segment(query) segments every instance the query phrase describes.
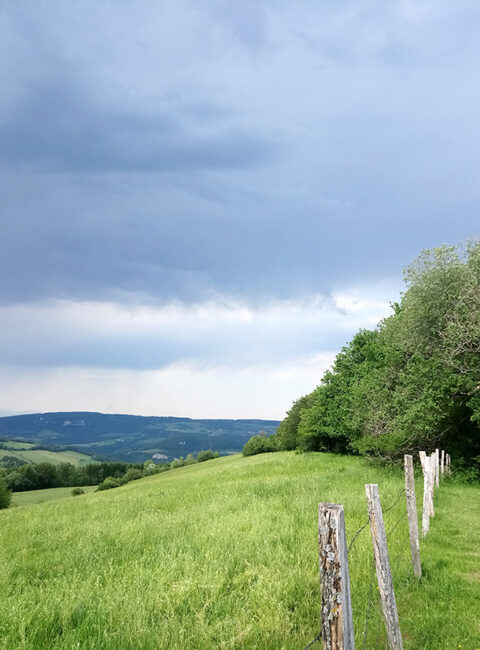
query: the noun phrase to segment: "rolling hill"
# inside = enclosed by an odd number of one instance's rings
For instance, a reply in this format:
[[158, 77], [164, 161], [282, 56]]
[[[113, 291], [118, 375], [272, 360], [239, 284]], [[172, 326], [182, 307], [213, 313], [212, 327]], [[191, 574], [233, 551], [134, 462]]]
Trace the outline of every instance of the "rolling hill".
[[76, 466], [80, 466], [97, 461], [90, 455], [69, 449], [56, 450], [39, 448], [32, 443], [4, 440], [0, 440], [0, 467], [10, 465], [16, 462], [20, 464], [29, 463], [37, 464], [40, 463], [48, 463], [56, 465], [63, 463], [69, 463]]
[[157, 462], [167, 462], [179, 457], [205, 449], [211, 449], [225, 455], [239, 452], [248, 439], [262, 430], [269, 434], [275, 431], [280, 422], [272, 420], [230, 420], [196, 419], [169, 417], [148, 417], [129, 415], [115, 415], [87, 412], [55, 412], [2, 417], [0, 421], [0, 436], [11, 440], [20, 439], [51, 445], [62, 445], [83, 453], [130, 462], [143, 462], [150, 458]]
[[[418, 582], [412, 574], [402, 472], [375, 466], [362, 458], [316, 453], [300, 455], [290, 451], [247, 458], [231, 456], [185, 467], [130, 483], [114, 490], [0, 511], [1, 646], [7, 650], [21, 647], [34, 650], [82, 647], [103, 650], [166, 649], [302, 649], [319, 633], [321, 608], [318, 570], [317, 505], [321, 500], [344, 504], [348, 542], [359, 531], [349, 556], [356, 647], [385, 647], [385, 636], [372, 561], [372, 546], [368, 521], [364, 483], [379, 483], [401, 628], [405, 649], [480, 648], [478, 556], [480, 487], [447, 480], [438, 492], [429, 535], [421, 543], [423, 578]], [[418, 479], [417, 498], [421, 503], [422, 487]]]

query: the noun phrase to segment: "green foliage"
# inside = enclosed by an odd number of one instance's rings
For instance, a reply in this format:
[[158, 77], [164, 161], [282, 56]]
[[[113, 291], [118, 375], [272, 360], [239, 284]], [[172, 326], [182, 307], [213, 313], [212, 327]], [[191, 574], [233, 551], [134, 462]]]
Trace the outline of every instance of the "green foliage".
[[219, 457], [219, 453], [218, 452], [214, 452], [210, 449], [206, 450], [203, 450], [198, 453], [197, 458], [197, 462], [204, 462]]
[[242, 451], [243, 456], [250, 456], [263, 453], [273, 452], [278, 450], [277, 440], [275, 435], [268, 437], [265, 435], [257, 435], [250, 438], [245, 445]]
[[11, 493], [7, 486], [7, 485], [4, 479], [0, 478], [0, 509], [5, 509], [10, 506], [11, 498]]
[[125, 473], [121, 479], [120, 479], [122, 483], [127, 483], [131, 481], [141, 479], [143, 476], [143, 471], [135, 467], [130, 467]]
[[98, 485], [96, 491], [102, 491], [115, 488], [120, 486], [122, 483], [121, 479], [116, 478], [109, 476], [108, 476]]
[[79, 487], [76, 487], [71, 490], [71, 494], [72, 496], [76, 496], [80, 495], [85, 494], [85, 490]]
[[421, 449], [429, 451], [438, 446], [446, 448], [457, 461], [472, 467], [473, 458], [480, 455], [480, 243], [472, 243], [465, 247], [442, 247], [424, 252], [405, 271], [406, 289], [399, 302], [392, 305], [394, 313], [382, 321], [375, 331], [361, 330], [338, 354], [332, 370], [326, 372], [320, 384], [313, 392], [295, 403], [277, 430], [280, 449], [323, 450], [344, 453], [363, 453], [386, 459], [394, 459]]

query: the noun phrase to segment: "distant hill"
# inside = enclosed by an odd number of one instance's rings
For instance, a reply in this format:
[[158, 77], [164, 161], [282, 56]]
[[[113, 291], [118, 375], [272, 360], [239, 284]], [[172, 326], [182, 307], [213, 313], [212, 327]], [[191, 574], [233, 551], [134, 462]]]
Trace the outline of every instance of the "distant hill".
[[129, 462], [143, 462], [151, 457], [157, 462], [167, 462], [190, 453], [195, 453], [203, 449], [211, 449], [225, 455], [239, 452], [247, 440], [261, 431], [272, 434], [278, 426], [279, 421], [253, 419], [227, 420], [195, 419], [171, 417], [149, 417], [129, 415], [114, 415], [91, 412], [54, 412], [0, 417], [0, 437], [11, 440], [23, 440], [51, 445], [67, 446], [76, 451]]
[[90, 455], [69, 449], [61, 448], [40, 448], [32, 443], [0, 440], [0, 467], [13, 467], [17, 465], [45, 463], [45, 462], [56, 465], [63, 463], [69, 463], [73, 465], [80, 466], [97, 461]]

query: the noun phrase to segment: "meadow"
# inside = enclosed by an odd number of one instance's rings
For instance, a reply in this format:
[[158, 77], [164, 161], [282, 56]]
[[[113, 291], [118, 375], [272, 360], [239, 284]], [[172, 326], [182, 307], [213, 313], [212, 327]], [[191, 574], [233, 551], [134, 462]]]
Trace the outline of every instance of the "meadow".
[[[402, 471], [377, 467], [364, 459], [317, 453], [299, 455], [289, 451], [252, 457], [228, 456], [132, 482], [118, 489], [0, 512], [0, 648], [86, 648], [105, 649], [196, 648], [264, 648], [283, 649], [304, 648], [320, 631], [320, 594], [318, 572], [317, 505], [320, 500], [344, 504], [348, 540], [367, 520], [364, 483], [379, 483], [385, 520], [404, 647], [414, 649], [480, 648], [479, 601], [480, 486], [459, 485], [447, 478], [436, 496], [436, 512], [429, 535], [421, 545], [423, 577], [418, 583], [411, 569]], [[349, 557], [356, 642], [358, 648], [384, 647], [385, 635], [379, 610], [369, 526], [356, 536]], [[421, 481], [417, 481], [417, 500], [421, 504]]]
[[38, 464], [41, 463], [48, 463], [56, 465], [63, 463], [69, 463], [76, 466], [82, 466], [89, 463], [96, 462], [92, 457], [86, 454], [72, 450], [57, 451], [53, 451], [45, 449], [35, 449], [33, 444], [9, 441], [3, 445], [8, 445], [8, 449], [0, 449], [0, 458], [5, 456], [15, 458], [30, 463]]
[[[14, 492], [12, 495], [12, 506], [24, 506], [38, 504], [50, 501], [54, 501], [65, 498], [72, 497], [72, 487], [59, 487], [57, 488], [52, 488], [19, 492]], [[97, 487], [96, 485], [92, 486], [82, 486], [81, 488], [86, 493], [94, 491]]]

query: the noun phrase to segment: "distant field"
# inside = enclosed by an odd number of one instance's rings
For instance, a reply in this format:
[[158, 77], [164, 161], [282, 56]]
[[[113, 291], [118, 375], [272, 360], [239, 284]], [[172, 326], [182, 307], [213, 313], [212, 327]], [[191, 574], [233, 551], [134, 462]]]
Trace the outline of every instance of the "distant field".
[[[224, 650], [301, 650], [318, 634], [320, 626], [320, 593], [318, 573], [317, 506], [320, 500], [344, 504], [348, 541], [368, 519], [364, 483], [379, 483], [383, 508], [394, 505], [385, 515], [393, 577], [405, 650], [480, 649], [479, 601], [480, 487], [445, 483], [438, 491], [429, 535], [421, 546], [424, 579], [419, 583], [412, 575], [402, 473], [376, 467], [361, 458], [285, 452], [245, 458], [232, 455], [132, 482], [118, 489], [37, 505], [0, 511], [0, 643], [2, 650], [94, 648], [98, 650], [209, 650], [220, 647]], [[384, 648], [385, 637], [372, 564], [371, 533], [367, 524], [356, 539], [349, 556], [356, 648]], [[421, 481], [417, 482], [417, 500], [421, 502]]]
[[[12, 493], [12, 506], [21, 506], [32, 505], [54, 500], [63, 499], [71, 496], [72, 487], [62, 487], [56, 488], [19, 492]], [[82, 486], [82, 489], [87, 493], [94, 491], [97, 486]], [[79, 498], [78, 496], [71, 498]]]
[[[90, 463], [95, 462], [92, 457], [86, 454], [70, 450], [56, 452], [39, 449], [24, 448], [22, 449], [0, 449], [0, 459], [4, 456], [11, 456], [25, 461], [31, 463], [40, 463], [44, 462], [54, 464], [69, 463], [73, 465], [80, 466]], [[9, 446], [16, 444], [8, 442]], [[27, 443], [19, 443], [18, 444], [24, 445]]]

